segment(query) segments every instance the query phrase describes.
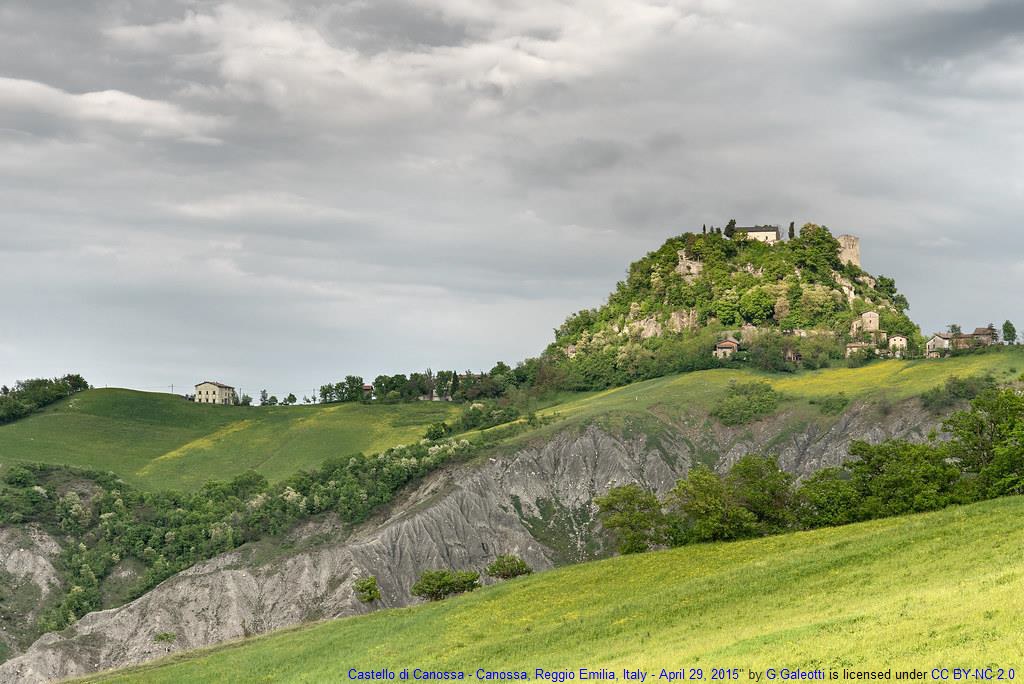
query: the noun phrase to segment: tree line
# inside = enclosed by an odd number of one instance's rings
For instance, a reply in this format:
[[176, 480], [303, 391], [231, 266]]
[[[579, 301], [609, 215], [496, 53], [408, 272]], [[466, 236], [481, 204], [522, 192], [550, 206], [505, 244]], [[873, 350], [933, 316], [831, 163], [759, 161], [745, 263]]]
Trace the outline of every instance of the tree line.
[[62, 377], [50, 379], [40, 378], [18, 381], [12, 389], [5, 385], [0, 388], [0, 424], [8, 423], [26, 416], [52, 403], [89, 388], [88, 382], [79, 374], [68, 374]]

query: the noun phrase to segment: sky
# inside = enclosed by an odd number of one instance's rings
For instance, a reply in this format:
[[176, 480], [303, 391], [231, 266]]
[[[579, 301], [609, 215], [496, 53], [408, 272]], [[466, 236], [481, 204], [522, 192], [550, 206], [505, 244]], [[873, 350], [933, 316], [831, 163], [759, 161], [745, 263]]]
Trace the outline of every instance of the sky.
[[956, 321], [969, 328], [1024, 317], [1024, 2], [924, 0], [732, 0], [363, 0], [334, 2], [131, 0], [4, 0], [0, 5], [0, 289], [0, 382], [80, 371], [93, 385], [176, 390], [212, 378], [248, 391], [303, 394], [352, 372], [366, 377], [431, 368], [482, 369], [539, 354], [568, 313], [602, 304], [629, 263], [673, 236], [702, 225], [818, 223], [860, 236], [865, 270], [895, 277], [925, 333]]

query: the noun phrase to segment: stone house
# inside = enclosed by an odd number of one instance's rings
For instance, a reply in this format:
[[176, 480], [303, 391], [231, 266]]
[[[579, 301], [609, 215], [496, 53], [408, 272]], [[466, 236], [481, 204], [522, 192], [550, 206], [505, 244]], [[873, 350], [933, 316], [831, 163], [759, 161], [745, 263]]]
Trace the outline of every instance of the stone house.
[[852, 342], [846, 345], [846, 358], [851, 358], [855, 354], [859, 352], [872, 349], [872, 345], [864, 342]]
[[731, 337], [729, 337], [717, 343], [714, 352], [714, 356], [719, 359], [727, 359], [732, 357], [739, 349], [739, 342]]
[[976, 328], [973, 333], [966, 334], [962, 333], [937, 333], [926, 343], [926, 355], [930, 358], [935, 358], [945, 355], [952, 351], [960, 351], [994, 345], [996, 338], [996, 331], [992, 328]]
[[195, 385], [195, 391], [194, 402], [199, 403], [203, 403], [227, 405], [232, 405], [236, 403], [237, 399], [235, 388], [218, 382], [209, 381], [205, 381]]
[[862, 332], [871, 333], [881, 332], [880, 327], [880, 317], [877, 311], [869, 311], [863, 313], [860, 317], [854, 320], [851, 324], [851, 329], [850, 333], [851, 337], [858, 335]]
[[889, 350], [898, 356], [901, 356], [908, 349], [909, 341], [907, 337], [899, 334], [893, 334], [888, 341], [888, 346]]

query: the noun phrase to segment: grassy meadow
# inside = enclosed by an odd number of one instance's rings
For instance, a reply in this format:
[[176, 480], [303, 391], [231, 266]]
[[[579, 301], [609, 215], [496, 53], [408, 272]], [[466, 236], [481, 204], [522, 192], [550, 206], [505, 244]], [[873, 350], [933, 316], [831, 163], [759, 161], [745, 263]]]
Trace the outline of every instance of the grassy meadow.
[[1018, 667], [1024, 664], [1024, 516], [1024, 497], [1014, 497], [924, 514], [746, 541], [694, 546], [567, 567], [512, 581], [438, 603], [321, 623], [179, 656], [138, 668], [91, 677], [83, 681], [167, 683], [204, 681], [315, 682], [343, 680], [348, 669], [412, 668], [462, 670], [471, 678], [476, 669], [531, 669], [642, 668], [656, 675], [661, 668], [722, 667], [857, 668]]
[[[209, 479], [227, 479], [252, 468], [273, 482], [330, 457], [360, 452], [371, 453], [421, 439], [429, 423], [455, 418], [461, 407], [446, 403], [420, 402], [387, 405], [341, 404], [283, 407], [236, 407], [192, 404], [174, 395], [115, 389], [86, 391], [12, 424], [0, 426], [0, 470], [18, 462], [44, 462], [113, 471], [131, 483], [144, 488], [197, 488]], [[721, 369], [665, 377], [600, 392], [560, 394], [545, 401], [536, 413], [547, 423], [537, 429], [517, 433], [501, 426], [484, 431], [510, 447], [569, 426], [597, 421], [617, 430], [641, 429], [654, 437], [661, 426], [706, 419], [707, 412], [726, 392], [730, 382], [766, 381], [783, 395], [782, 407], [793, 424], [837, 419], [823, 414], [811, 403], [843, 392], [850, 400], [884, 400], [898, 402], [943, 384], [948, 377], [990, 374], [1003, 383], [1024, 372], [1024, 346], [992, 353], [937, 360], [881, 361], [857, 369], [837, 368], [786, 374], [770, 374], [744, 369]]]
[[302, 469], [317, 466], [326, 458], [359, 452], [370, 453], [421, 439], [429, 423], [450, 418], [457, 410], [449, 404], [426, 402], [398, 405], [339, 404], [285, 407], [241, 407], [194, 404], [174, 395], [115, 389], [88, 390], [12, 424], [0, 426], [0, 463], [42, 462], [113, 471], [131, 483], [144, 488], [194, 488], [211, 479], [227, 479], [252, 468], [274, 482]]

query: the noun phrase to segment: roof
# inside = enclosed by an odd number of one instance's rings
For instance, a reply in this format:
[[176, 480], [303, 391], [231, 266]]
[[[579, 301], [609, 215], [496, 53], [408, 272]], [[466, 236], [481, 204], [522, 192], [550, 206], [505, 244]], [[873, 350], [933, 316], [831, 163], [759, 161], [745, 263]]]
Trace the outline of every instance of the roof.
[[973, 333], [974, 336], [982, 335], [986, 336], [993, 335], [995, 331], [993, 329], [986, 327], [981, 328], [976, 328]]
[[866, 348], [871, 346], [870, 344], [863, 342], [852, 342], [847, 344], [847, 349], [854, 348]]
[[754, 226], [752, 227], [736, 227], [736, 230], [748, 233], [771, 233], [777, 235], [779, 230], [778, 227], [772, 226]]
[[939, 338], [947, 340], [950, 340], [954, 338], [954, 335], [949, 333], [935, 333], [931, 339]]
[[224, 389], [229, 389], [234, 390], [235, 388], [218, 382], [212, 381], [205, 381], [196, 384], [195, 387], [200, 387], [198, 386], [209, 384]]
[[716, 344], [716, 348], [728, 346], [739, 348], [739, 342], [731, 337], [729, 337], [724, 340], [720, 341]]

